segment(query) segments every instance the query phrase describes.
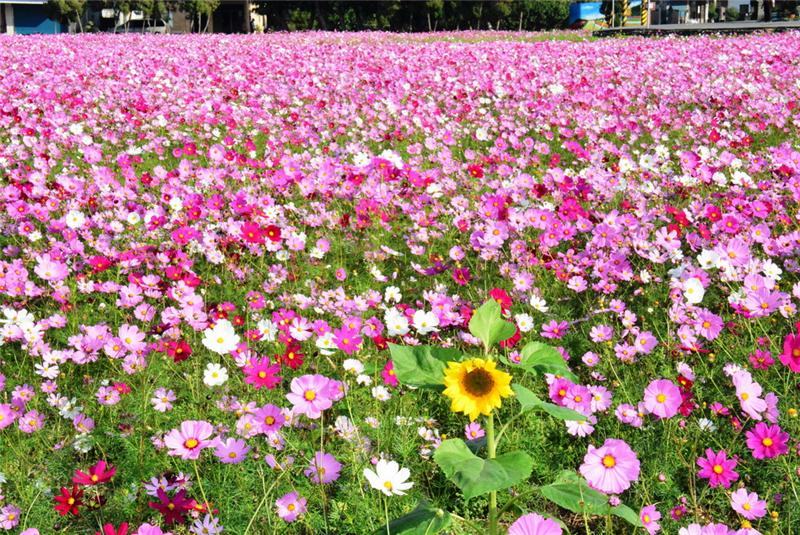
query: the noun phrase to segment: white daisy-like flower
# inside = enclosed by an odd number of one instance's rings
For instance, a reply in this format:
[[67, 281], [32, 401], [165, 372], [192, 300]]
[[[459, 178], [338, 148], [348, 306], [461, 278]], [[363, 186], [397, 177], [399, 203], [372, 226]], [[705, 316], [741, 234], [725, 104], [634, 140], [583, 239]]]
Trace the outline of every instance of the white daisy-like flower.
[[413, 483], [408, 481], [411, 472], [406, 468], [401, 468], [397, 462], [380, 459], [375, 466], [375, 471], [365, 467], [363, 472], [365, 477], [373, 488], [380, 491], [387, 496], [400, 495], [404, 495], [406, 491], [413, 487]]

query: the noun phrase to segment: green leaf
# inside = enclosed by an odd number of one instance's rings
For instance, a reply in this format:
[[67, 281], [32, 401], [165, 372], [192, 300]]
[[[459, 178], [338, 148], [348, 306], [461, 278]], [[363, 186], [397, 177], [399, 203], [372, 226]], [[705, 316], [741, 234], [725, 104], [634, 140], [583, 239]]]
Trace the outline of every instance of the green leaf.
[[499, 303], [493, 299], [490, 299], [477, 309], [471, 318], [469, 324], [470, 333], [481, 340], [487, 348], [491, 348], [496, 344], [513, 336], [516, 332], [516, 328], [514, 324], [502, 319], [501, 314], [501, 308]]
[[641, 527], [641, 523], [637, 514], [624, 504], [613, 508], [609, 505], [607, 496], [589, 487], [585, 480], [567, 469], [560, 474], [553, 484], [539, 488], [543, 496], [558, 505], [575, 513], [602, 516], [609, 514], [613, 514], [625, 520], [633, 526]]
[[492, 460], [484, 459], [476, 456], [460, 438], [443, 441], [434, 454], [434, 460], [440, 466], [447, 477], [461, 489], [466, 500], [496, 490], [506, 489], [523, 481], [528, 478], [532, 470], [533, 463], [531, 458], [526, 452], [516, 451], [504, 454]]
[[461, 360], [461, 354], [457, 349], [426, 346], [404, 346], [389, 344], [389, 348], [394, 367], [394, 371], [399, 381], [404, 384], [418, 387], [435, 388], [442, 388], [443, 374], [447, 362]]
[[533, 371], [541, 373], [550, 373], [566, 377], [573, 381], [577, 381], [577, 377], [569, 370], [566, 362], [558, 350], [551, 346], [538, 342], [530, 342], [521, 350], [521, 360], [518, 366], [528, 371]]
[[571, 409], [550, 403], [544, 401], [531, 391], [518, 383], [513, 383], [511, 387], [520, 403], [523, 412], [531, 410], [541, 410], [554, 417], [562, 420], [585, 421], [588, 417]]
[[[434, 507], [424, 500], [420, 500], [414, 510], [390, 522], [389, 526], [389, 530], [392, 535], [432, 535], [440, 532], [448, 527], [451, 522], [451, 518], [448, 512]], [[375, 535], [386, 534], [385, 526], [375, 531]]]

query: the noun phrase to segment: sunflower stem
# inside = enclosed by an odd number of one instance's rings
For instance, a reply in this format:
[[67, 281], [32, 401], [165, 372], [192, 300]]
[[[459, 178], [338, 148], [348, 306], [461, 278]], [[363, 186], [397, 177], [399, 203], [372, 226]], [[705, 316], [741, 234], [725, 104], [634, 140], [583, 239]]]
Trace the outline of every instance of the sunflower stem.
[[[497, 535], [497, 491], [491, 491], [490, 494], [488, 526], [488, 531], [489, 535]], [[494, 421], [493, 414], [488, 415], [486, 425], [488, 459], [494, 459], [496, 455], [496, 448], [494, 428]]]

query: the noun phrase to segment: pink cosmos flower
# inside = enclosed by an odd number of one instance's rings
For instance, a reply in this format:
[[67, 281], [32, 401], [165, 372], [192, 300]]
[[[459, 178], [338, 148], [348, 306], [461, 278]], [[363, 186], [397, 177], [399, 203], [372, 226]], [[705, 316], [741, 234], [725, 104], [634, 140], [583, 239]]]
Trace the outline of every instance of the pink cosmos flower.
[[169, 449], [168, 454], [174, 456], [179, 456], [185, 460], [194, 460], [198, 459], [202, 450], [207, 447], [213, 446], [213, 441], [209, 439], [214, 431], [212, 425], [205, 421], [194, 421], [190, 420], [182, 422], [179, 429], [173, 429], [164, 436], [164, 444]]
[[295, 413], [304, 414], [309, 418], [315, 419], [320, 417], [323, 411], [331, 407], [333, 403], [330, 394], [330, 379], [318, 374], [313, 375], [306, 375], [299, 377], [293, 379], [290, 386], [291, 392], [286, 395], [286, 398], [293, 404]]
[[476, 440], [486, 435], [481, 426], [478, 422], [472, 422], [465, 427], [465, 436], [467, 440]]
[[661, 518], [661, 513], [656, 508], [654, 504], [643, 507], [640, 513], [640, 519], [645, 529], [649, 535], [653, 535], [660, 531], [661, 527], [658, 522]]
[[325, 484], [330, 483], [338, 479], [342, 466], [333, 455], [323, 452], [316, 452], [308, 468], [303, 473], [310, 478], [313, 483], [320, 484]]
[[697, 459], [697, 465], [701, 468], [697, 476], [701, 478], [709, 479], [709, 485], [713, 488], [721, 485], [725, 488], [729, 488], [732, 482], [738, 480], [739, 474], [733, 470], [738, 463], [735, 457], [728, 460], [726, 452], [722, 450], [716, 453], [709, 447], [706, 451], [706, 458], [701, 457]]
[[286, 522], [292, 523], [301, 515], [306, 512], [306, 506], [307, 502], [306, 498], [299, 496], [297, 492], [292, 491], [277, 499], [275, 503], [277, 508], [277, 513], [280, 518]]
[[254, 416], [258, 424], [260, 432], [264, 434], [268, 434], [276, 432], [283, 426], [286, 421], [286, 418], [281, 409], [273, 404], [266, 404], [255, 412]]
[[508, 535], [561, 535], [563, 532], [561, 527], [558, 523], [551, 519], [547, 518], [535, 513], [529, 513], [518, 518], [509, 528]]
[[644, 403], [647, 411], [661, 418], [671, 418], [677, 414], [682, 401], [681, 392], [678, 386], [671, 381], [664, 379], [652, 381], [646, 388], [644, 392]]
[[629, 488], [632, 482], [638, 480], [640, 469], [640, 463], [635, 453], [625, 441], [617, 439], [607, 439], [599, 449], [589, 444], [588, 451], [580, 468], [580, 472], [587, 481], [590, 486], [602, 492], [607, 493], [619, 494]]
[[227, 438], [227, 439], [218, 441], [218, 442], [215, 448], [214, 455], [219, 458], [222, 463], [227, 464], [237, 464], [244, 461], [250, 449], [244, 440], [232, 438]]
[[772, 458], [784, 454], [788, 452], [788, 446], [789, 434], [782, 431], [779, 425], [769, 425], [763, 422], [759, 422], [754, 429], [746, 432], [746, 444], [752, 451], [753, 457], [757, 459]]
[[734, 510], [745, 518], [751, 520], [765, 516], [766, 512], [766, 501], [760, 500], [757, 493], [749, 493], [746, 488], [739, 488], [731, 494], [731, 506]]

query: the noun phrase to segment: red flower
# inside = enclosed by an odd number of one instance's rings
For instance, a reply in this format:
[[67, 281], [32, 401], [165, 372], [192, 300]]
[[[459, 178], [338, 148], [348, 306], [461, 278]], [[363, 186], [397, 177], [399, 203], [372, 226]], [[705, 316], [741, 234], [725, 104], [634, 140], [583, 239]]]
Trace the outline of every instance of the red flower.
[[247, 222], [242, 225], [241, 231], [241, 235], [245, 242], [249, 243], [264, 244], [264, 237], [263, 232], [261, 228], [258, 224], [251, 222]]
[[301, 349], [299, 345], [290, 345], [283, 354], [278, 358], [282, 364], [284, 364], [293, 370], [298, 368], [303, 365], [305, 355], [300, 352]]
[[281, 240], [281, 229], [274, 225], [270, 225], [263, 229], [263, 233], [269, 240], [273, 242], [277, 242]]
[[159, 511], [167, 525], [177, 522], [183, 523], [184, 519], [184, 513], [189, 510], [195, 507], [195, 501], [186, 499], [186, 490], [182, 489], [176, 493], [174, 497], [170, 498], [164, 490], [160, 488], [156, 490], [160, 502], [149, 502], [148, 506]]
[[128, 535], [128, 523], [123, 522], [118, 528], [114, 528], [112, 524], [108, 523], [103, 526], [103, 532], [96, 531], [95, 535]]
[[182, 361], [188, 359], [192, 352], [191, 348], [188, 343], [182, 340], [171, 341], [167, 344], [166, 351], [169, 356], [177, 363]]
[[494, 288], [489, 292], [489, 296], [500, 304], [502, 313], [504, 315], [508, 314], [512, 304], [512, 300], [508, 293], [504, 290], [499, 288]]
[[75, 516], [79, 515], [79, 508], [82, 504], [81, 499], [84, 491], [74, 484], [71, 491], [65, 487], [61, 487], [61, 494], [57, 496], [53, 499], [58, 503], [53, 507], [62, 517], [70, 513]]
[[76, 470], [73, 479], [73, 483], [80, 485], [94, 485], [107, 482], [116, 474], [116, 468], [107, 465], [105, 461], [100, 460], [88, 470], [88, 474], [80, 471], [81, 470]]

